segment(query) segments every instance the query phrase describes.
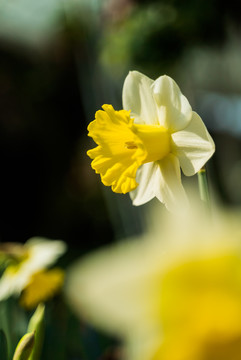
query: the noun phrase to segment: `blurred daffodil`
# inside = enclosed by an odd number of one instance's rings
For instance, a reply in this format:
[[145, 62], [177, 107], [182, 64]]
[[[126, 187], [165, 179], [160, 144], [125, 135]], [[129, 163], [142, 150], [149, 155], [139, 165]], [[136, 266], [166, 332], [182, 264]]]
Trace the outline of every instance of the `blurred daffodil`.
[[128, 74], [123, 87], [123, 102], [124, 110], [117, 111], [110, 105], [102, 105], [103, 110], [96, 111], [95, 120], [88, 125], [89, 136], [93, 138], [98, 146], [88, 151], [88, 156], [93, 160], [91, 164], [93, 169], [99, 174], [104, 185], [111, 186], [113, 191], [117, 193], [130, 193], [134, 205], [141, 205], [156, 197], [170, 210], [175, 210], [178, 203], [186, 204], [187, 198], [181, 182], [180, 166], [186, 176], [194, 175], [208, 160], [213, 155], [215, 148], [213, 141], [200, 117], [192, 109], [187, 99], [181, 92], [174, 80], [167, 76], [162, 76], [154, 81], [139, 72], [133, 71]]
[[181, 236], [174, 234], [173, 225], [169, 236], [165, 234], [164, 241], [147, 239], [123, 243], [93, 255], [82, 261], [71, 270], [66, 289], [70, 302], [77, 312], [88, 321], [113, 335], [118, 336], [124, 344], [124, 358], [128, 360], [214, 360], [240, 359], [241, 343], [241, 231], [234, 231], [233, 223], [227, 230], [221, 227], [206, 231], [197, 226], [187, 237], [187, 228]]
[[57, 269], [47, 270], [46, 269], [53, 264], [66, 250], [66, 246], [64, 242], [55, 240], [55, 241], [37, 237], [29, 239], [24, 245], [15, 243], [6, 243], [0, 244], [0, 262], [4, 270], [0, 279], [0, 300], [4, 300], [12, 295], [20, 295], [23, 290], [21, 302], [25, 306], [30, 308], [47, 299], [62, 285], [63, 279], [63, 272]]

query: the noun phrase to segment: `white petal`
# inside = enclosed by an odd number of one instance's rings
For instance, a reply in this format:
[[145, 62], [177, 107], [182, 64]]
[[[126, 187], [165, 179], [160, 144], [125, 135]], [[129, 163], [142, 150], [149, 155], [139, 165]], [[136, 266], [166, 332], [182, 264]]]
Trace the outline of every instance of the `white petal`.
[[215, 150], [215, 145], [205, 126], [203, 122], [197, 113], [193, 112], [192, 120], [187, 127], [183, 130], [172, 134], [172, 137], [174, 145], [174, 153], [179, 159], [181, 167], [185, 175], [190, 176], [194, 175], [209, 159], [213, 154]]
[[16, 293], [19, 293], [22, 289], [22, 285], [17, 277], [14, 275], [11, 276], [10, 274], [3, 273], [0, 283], [0, 301], [4, 300], [12, 295]]
[[159, 186], [155, 188], [155, 194], [158, 199], [163, 203], [164, 203], [167, 209], [172, 212], [177, 213], [188, 209], [188, 200], [184, 189], [182, 185], [181, 178], [180, 167], [178, 158], [173, 155], [174, 154], [170, 154], [162, 160], [158, 162], [158, 171], [156, 172], [158, 179]]
[[136, 71], [131, 71], [127, 76], [124, 83], [123, 88], [123, 106], [125, 110], [131, 110], [131, 115], [135, 118], [135, 122], [149, 124], [158, 124], [158, 118], [156, 102], [155, 102], [151, 88], [154, 81], [146, 76]]
[[25, 262], [24, 265], [27, 268], [33, 273], [33, 272], [41, 270], [53, 264], [66, 250], [66, 245], [63, 241], [59, 240], [51, 240], [46, 238], [38, 237], [33, 237], [27, 241], [25, 245], [28, 250], [30, 254], [28, 261]]
[[169, 129], [170, 133], [183, 129], [187, 126], [191, 119], [192, 115], [192, 109], [187, 99], [181, 92], [178, 86], [173, 79], [165, 75], [160, 77], [153, 83], [152, 87], [153, 95], [159, 110], [159, 121], [160, 125], [164, 126]]
[[148, 163], [144, 164], [138, 169], [137, 173], [136, 178], [137, 183], [139, 184], [136, 189], [130, 192], [130, 196], [132, 200], [134, 205], [138, 206], [146, 203], [151, 200], [155, 196], [155, 192], [154, 190], [157, 185], [158, 187], [158, 178], [156, 175], [156, 173], [158, 169], [158, 165], [153, 162]]
[[99, 252], [83, 259], [69, 270], [66, 286], [66, 292], [70, 302], [73, 307], [82, 317], [85, 316], [87, 320], [104, 329], [118, 335], [136, 337], [138, 333], [148, 332], [148, 326], [155, 326], [159, 320], [157, 316], [159, 303], [156, 302], [158, 289], [150, 280], [162, 267], [160, 260], [163, 256], [159, 246], [159, 242], [141, 241], [140, 237], [138, 239], [122, 243]]

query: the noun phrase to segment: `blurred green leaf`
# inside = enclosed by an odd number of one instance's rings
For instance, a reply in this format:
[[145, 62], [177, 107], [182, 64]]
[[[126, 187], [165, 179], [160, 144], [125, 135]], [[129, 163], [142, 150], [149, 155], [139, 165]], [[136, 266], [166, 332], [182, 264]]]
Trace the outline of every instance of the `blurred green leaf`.
[[13, 360], [28, 360], [33, 349], [35, 337], [34, 332], [30, 333], [28, 333], [23, 336], [19, 342], [15, 351], [13, 358]]
[[6, 336], [3, 330], [1, 328], [0, 330], [0, 360], [8, 360], [8, 354], [7, 341]]
[[35, 332], [35, 342], [33, 350], [29, 358], [29, 360], [39, 360], [41, 354], [43, 343], [45, 327], [45, 307], [43, 304], [39, 304], [35, 312], [31, 318], [28, 327], [28, 332]]

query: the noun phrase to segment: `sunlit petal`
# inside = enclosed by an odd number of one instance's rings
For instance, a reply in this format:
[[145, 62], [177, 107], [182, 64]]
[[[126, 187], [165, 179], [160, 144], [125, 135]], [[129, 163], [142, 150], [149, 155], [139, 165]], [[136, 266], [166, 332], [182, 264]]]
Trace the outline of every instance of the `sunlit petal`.
[[178, 158], [180, 162], [181, 167], [185, 175], [190, 176], [195, 174], [209, 159], [213, 154], [215, 150], [215, 145], [205, 126], [203, 122], [197, 113], [193, 112], [192, 120], [184, 130], [172, 134], [172, 138], [174, 145], [173, 151]]
[[155, 186], [155, 194], [158, 199], [166, 205], [167, 209], [173, 212], [177, 212], [181, 210], [185, 210], [188, 206], [188, 202], [186, 194], [181, 181], [180, 165], [177, 157], [171, 154], [170, 154], [162, 160], [158, 162], [158, 165], [156, 173], [157, 178], [156, 182], [159, 186]]
[[127, 110], [131, 110], [131, 115], [135, 118], [135, 122], [155, 125], [159, 124], [157, 108], [156, 103], [151, 90], [151, 87], [154, 81], [141, 73], [136, 71], [131, 71], [127, 76], [124, 83], [123, 88], [123, 107]]
[[188, 124], [191, 120], [192, 116], [192, 109], [187, 99], [181, 92], [178, 86], [175, 81], [171, 78], [165, 75], [160, 77], [153, 83], [152, 88], [153, 94], [156, 104], [158, 107], [159, 123], [165, 127], [168, 128], [171, 133], [184, 129]]
[[151, 200], [151, 199], [155, 197], [155, 188], [159, 185], [158, 183], [159, 179], [157, 175], [156, 174], [158, 170], [158, 166], [155, 162], [151, 162], [149, 163], [143, 164], [139, 169], [136, 176], [136, 179], [138, 183], [139, 184], [137, 188], [131, 192], [130, 191], [130, 196], [133, 202], [133, 205], [137, 205], [135, 206], [141, 205]]

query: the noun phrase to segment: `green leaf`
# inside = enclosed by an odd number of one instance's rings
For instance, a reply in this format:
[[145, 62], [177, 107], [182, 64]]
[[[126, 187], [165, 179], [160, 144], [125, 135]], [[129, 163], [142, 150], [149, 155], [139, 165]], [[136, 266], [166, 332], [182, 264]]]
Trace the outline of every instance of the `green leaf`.
[[15, 351], [13, 358], [13, 360], [29, 360], [29, 358], [34, 346], [35, 336], [34, 332], [32, 332], [24, 335], [19, 342]]
[[0, 360], [8, 360], [8, 355], [7, 340], [6, 336], [3, 330], [1, 328], [0, 330]]
[[41, 354], [43, 343], [45, 327], [45, 307], [43, 304], [39, 304], [35, 312], [29, 322], [28, 328], [28, 332], [35, 332], [35, 342], [33, 350], [29, 358], [29, 360], [39, 360]]

